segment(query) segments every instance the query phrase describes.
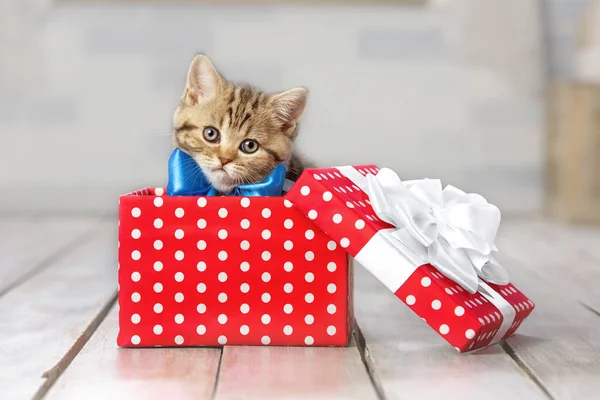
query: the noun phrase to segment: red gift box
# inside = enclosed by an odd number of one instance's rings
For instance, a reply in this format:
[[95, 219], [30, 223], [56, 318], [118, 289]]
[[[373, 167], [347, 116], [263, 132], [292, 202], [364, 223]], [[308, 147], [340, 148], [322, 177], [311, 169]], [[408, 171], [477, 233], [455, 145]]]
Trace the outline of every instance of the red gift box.
[[145, 189], [119, 197], [119, 325], [118, 346], [141, 346], [288, 345], [343, 346], [348, 343], [351, 331], [351, 287], [347, 253], [284, 197], [174, 197], [164, 195], [164, 189]]
[[473, 351], [487, 346], [513, 334], [522, 322], [533, 310], [534, 304], [512, 284], [499, 286], [480, 280], [478, 292], [472, 294], [428, 264], [397, 250], [390, 242], [386, 236], [393, 227], [376, 216], [366, 193], [361, 189], [366, 187], [366, 174], [378, 174], [379, 168], [374, 165], [333, 168], [305, 171], [286, 197], [353, 257], [366, 268], [446, 340], [460, 352]]

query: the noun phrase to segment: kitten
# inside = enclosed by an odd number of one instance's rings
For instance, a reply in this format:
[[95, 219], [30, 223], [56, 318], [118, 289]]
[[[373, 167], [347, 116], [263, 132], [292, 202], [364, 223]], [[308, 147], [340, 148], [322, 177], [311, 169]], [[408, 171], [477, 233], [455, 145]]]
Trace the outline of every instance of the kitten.
[[267, 177], [274, 167], [283, 162], [288, 166], [287, 179], [297, 180], [306, 164], [294, 151], [294, 141], [297, 135], [299, 120], [306, 106], [308, 91], [302, 87], [275, 94], [268, 94], [248, 85], [229, 82], [220, 75], [205, 55], [197, 55], [193, 60], [188, 72], [186, 87], [174, 116], [174, 141], [176, 146], [193, 157], [215, 189], [223, 193], [230, 192], [236, 185], [259, 182]]

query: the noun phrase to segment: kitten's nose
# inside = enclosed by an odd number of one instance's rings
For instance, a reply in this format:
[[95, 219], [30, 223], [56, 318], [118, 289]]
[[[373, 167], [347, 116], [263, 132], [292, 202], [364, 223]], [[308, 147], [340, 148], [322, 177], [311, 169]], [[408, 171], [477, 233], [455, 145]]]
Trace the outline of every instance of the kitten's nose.
[[219, 160], [220, 160], [222, 166], [226, 165], [227, 164], [233, 160], [233, 158], [224, 156], [219, 156]]

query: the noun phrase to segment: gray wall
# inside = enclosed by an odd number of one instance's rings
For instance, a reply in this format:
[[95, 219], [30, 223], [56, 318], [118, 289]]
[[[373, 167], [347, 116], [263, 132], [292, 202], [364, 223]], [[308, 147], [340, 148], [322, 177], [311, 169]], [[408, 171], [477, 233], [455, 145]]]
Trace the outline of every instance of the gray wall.
[[0, 211], [114, 212], [118, 194], [149, 185], [165, 185], [167, 158], [171, 150], [169, 136], [172, 112], [183, 85], [186, 69], [195, 51], [206, 52], [229, 79], [248, 81], [271, 91], [305, 84], [312, 92], [299, 144], [304, 152], [323, 166], [371, 162], [396, 169], [404, 179], [436, 177], [469, 191], [477, 191], [500, 206], [506, 214], [534, 213], [540, 210], [542, 162], [541, 38], [535, 0], [465, 0], [452, 5], [438, 0], [427, 7], [276, 7], [122, 6], [100, 5], [51, 7], [40, 13], [18, 57], [12, 57], [12, 67], [0, 95]]

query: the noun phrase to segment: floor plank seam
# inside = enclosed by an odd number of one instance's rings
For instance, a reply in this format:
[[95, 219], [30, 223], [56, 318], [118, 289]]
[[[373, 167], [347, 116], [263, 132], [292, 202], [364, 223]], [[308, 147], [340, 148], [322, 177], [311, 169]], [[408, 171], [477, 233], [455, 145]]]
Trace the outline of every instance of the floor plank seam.
[[599, 316], [600, 318], [600, 311], [596, 310], [594, 307], [589, 305], [582, 301], [578, 301], [578, 303], [591, 312], [597, 316]]
[[95, 317], [81, 335], [69, 349], [58, 363], [53, 367], [44, 373], [42, 377], [46, 379], [32, 398], [32, 400], [42, 400], [52, 387], [81, 351], [115, 304], [117, 299], [117, 294], [115, 291], [105, 305]]
[[373, 387], [379, 400], [385, 400], [385, 396], [382, 388], [375, 375], [375, 371], [371, 368], [372, 362], [370, 358], [369, 351], [364, 337], [356, 320], [354, 322], [354, 335], [356, 343], [356, 346], [361, 358], [361, 360], [365, 368], [370, 380]]
[[502, 348], [513, 361], [517, 366], [528, 378], [532, 380], [535, 385], [551, 400], [555, 400], [551, 393], [546, 388], [541, 381], [529, 367], [525, 363], [511, 346], [507, 342], [503, 342], [501, 345]]
[[212, 392], [211, 398], [212, 400], [216, 399], [221, 369], [223, 357], [224, 349], [224, 347], [221, 347], [220, 350], [219, 358], [217, 367], [215, 375], [215, 379]]
[[54, 263], [70, 253], [80, 246], [91, 240], [98, 231], [97, 227], [94, 223], [89, 229], [73, 240], [68, 242], [56, 251], [50, 254], [36, 265], [35, 267], [8, 286], [2, 290], [0, 290], [0, 297], [1, 297], [13, 290], [17, 288], [30, 279], [43, 271]]

